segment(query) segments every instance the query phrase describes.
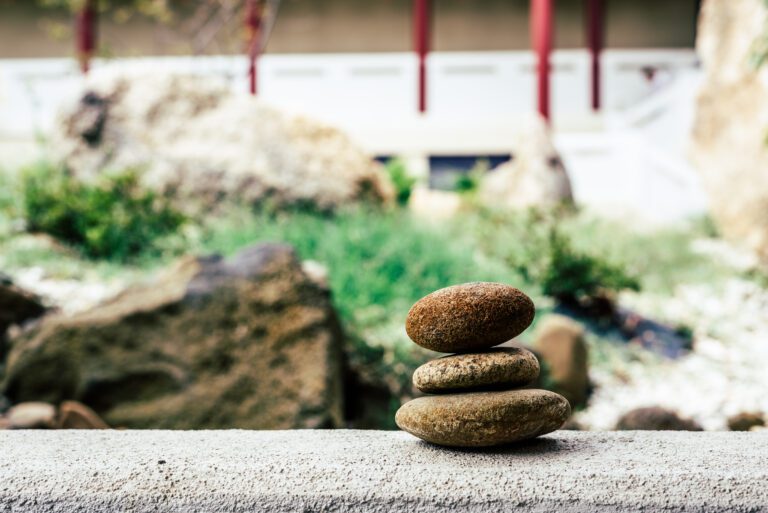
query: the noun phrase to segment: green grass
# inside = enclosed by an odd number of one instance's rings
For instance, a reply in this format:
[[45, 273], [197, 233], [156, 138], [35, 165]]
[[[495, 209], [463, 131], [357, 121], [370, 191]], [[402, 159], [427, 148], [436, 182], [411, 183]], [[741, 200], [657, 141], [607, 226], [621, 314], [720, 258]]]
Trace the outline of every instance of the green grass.
[[433, 290], [453, 284], [470, 281], [498, 281], [525, 287], [523, 279], [500, 261], [487, 258], [480, 252], [471, 235], [423, 224], [402, 210], [389, 211], [358, 209], [339, 213], [332, 217], [299, 212], [273, 214], [240, 212], [212, 223], [201, 250], [230, 254], [247, 245], [262, 241], [284, 241], [294, 246], [302, 259], [316, 260], [327, 266], [335, 301], [343, 317], [368, 326], [393, 321], [401, 324], [408, 309], [413, 302]]

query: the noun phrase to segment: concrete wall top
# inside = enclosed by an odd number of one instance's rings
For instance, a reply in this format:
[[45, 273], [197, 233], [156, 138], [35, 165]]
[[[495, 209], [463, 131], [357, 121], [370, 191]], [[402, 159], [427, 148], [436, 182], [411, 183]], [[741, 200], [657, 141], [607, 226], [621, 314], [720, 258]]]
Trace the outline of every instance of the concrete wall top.
[[768, 433], [596, 432], [559, 432], [518, 446], [494, 450], [452, 450], [429, 445], [401, 432], [361, 431], [181, 431], [0, 431], [0, 512], [70, 511], [89, 512], [129, 511], [210, 512], [304, 511], [407, 512], [466, 511], [470, 512], [535, 511], [768, 511]]

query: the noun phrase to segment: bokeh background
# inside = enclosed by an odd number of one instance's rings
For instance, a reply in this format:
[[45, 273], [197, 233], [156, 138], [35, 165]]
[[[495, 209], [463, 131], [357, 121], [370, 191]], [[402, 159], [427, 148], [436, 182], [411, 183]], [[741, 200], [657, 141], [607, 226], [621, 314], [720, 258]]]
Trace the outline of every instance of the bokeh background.
[[768, 97], [768, 3], [758, 0], [72, 0], [0, 0], [0, 428], [394, 428], [393, 414], [401, 403], [419, 394], [410, 383], [413, 370], [436, 355], [409, 342], [403, 323], [412, 302], [440, 287], [471, 281], [498, 281], [524, 289], [538, 306], [534, 326], [509, 344], [532, 348], [543, 364], [538, 386], [561, 392], [574, 408], [567, 429], [764, 430], [768, 408]]

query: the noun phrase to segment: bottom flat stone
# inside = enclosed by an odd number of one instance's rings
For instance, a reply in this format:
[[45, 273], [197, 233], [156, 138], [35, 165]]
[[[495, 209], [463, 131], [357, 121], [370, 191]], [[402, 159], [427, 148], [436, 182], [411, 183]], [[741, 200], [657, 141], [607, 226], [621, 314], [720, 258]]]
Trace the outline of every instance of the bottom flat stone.
[[426, 441], [444, 446], [465, 447], [476, 447], [502, 445], [536, 437], [559, 429], [570, 415], [570, 406], [567, 400], [556, 393], [534, 389], [491, 392], [479, 392], [420, 397], [405, 404], [396, 412], [396, 423], [402, 429]]

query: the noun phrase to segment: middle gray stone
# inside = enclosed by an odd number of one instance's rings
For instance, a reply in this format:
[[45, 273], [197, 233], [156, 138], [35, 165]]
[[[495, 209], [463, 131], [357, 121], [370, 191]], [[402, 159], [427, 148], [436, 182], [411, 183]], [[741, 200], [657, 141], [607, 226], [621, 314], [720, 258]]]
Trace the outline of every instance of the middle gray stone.
[[488, 387], [501, 387], [506, 388], [526, 386], [537, 379], [540, 369], [538, 360], [529, 350], [511, 347], [509, 348], [497, 348], [481, 352], [452, 355], [430, 361], [421, 366], [413, 374], [413, 385], [425, 393], [445, 393], [468, 389], [474, 389]]

